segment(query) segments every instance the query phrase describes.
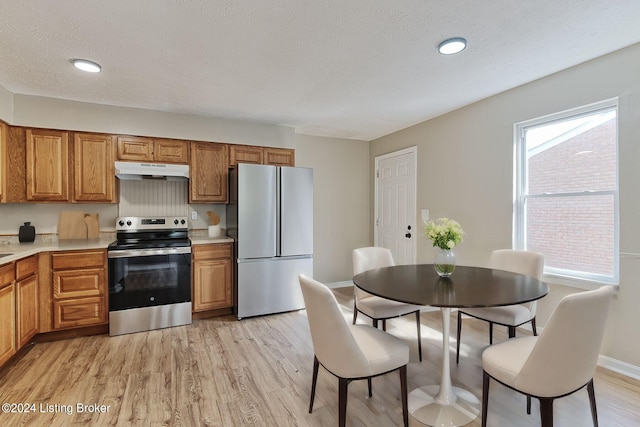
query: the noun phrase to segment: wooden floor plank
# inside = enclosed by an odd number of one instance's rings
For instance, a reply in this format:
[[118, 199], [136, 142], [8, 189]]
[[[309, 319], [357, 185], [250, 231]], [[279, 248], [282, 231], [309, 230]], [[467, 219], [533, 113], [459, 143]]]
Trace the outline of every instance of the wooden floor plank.
[[[32, 413], [0, 413], [0, 426], [130, 425], [135, 426], [333, 426], [337, 424], [338, 380], [321, 368], [313, 414], [308, 414], [313, 352], [305, 311], [238, 320], [231, 316], [193, 321], [192, 325], [114, 337], [104, 335], [37, 344], [0, 372], [0, 401], [4, 403], [31, 403], [59, 409]], [[423, 362], [418, 362], [415, 322], [413, 316], [387, 321], [387, 331], [403, 339], [411, 348], [408, 376], [408, 390], [439, 382], [442, 359], [442, 341], [440, 312], [422, 312]], [[366, 381], [353, 381], [349, 387], [347, 422], [348, 426], [393, 426], [402, 424], [398, 374], [392, 373], [373, 380], [373, 398], [368, 398]], [[640, 425], [640, 382], [598, 367], [594, 380], [601, 427]], [[464, 318], [460, 365], [455, 364], [455, 337], [451, 338], [452, 381], [481, 397], [481, 353], [488, 345], [488, 328], [485, 322]], [[491, 426], [539, 426], [538, 403], [534, 400], [531, 416], [526, 414], [524, 397], [492, 381], [488, 421]], [[556, 426], [591, 426], [586, 390], [556, 401], [554, 408]], [[335, 291], [347, 321], [351, 321], [352, 290], [343, 288]], [[105, 405], [110, 409], [104, 413], [77, 412], [77, 403]], [[497, 342], [506, 339], [506, 332], [497, 327], [493, 338]], [[359, 316], [358, 323], [371, 323], [365, 316]], [[468, 425], [479, 427], [479, 418]], [[456, 325], [455, 314], [452, 318], [452, 331]], [[525, 330], [518, 330], [519, 335], [531, 334]], [[72, 407], [71, 416], [62, 409]]]

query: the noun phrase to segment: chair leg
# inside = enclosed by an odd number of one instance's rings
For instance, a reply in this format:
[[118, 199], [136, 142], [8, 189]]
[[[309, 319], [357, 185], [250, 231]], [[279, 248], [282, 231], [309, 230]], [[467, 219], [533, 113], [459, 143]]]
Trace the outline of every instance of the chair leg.
[[490, 345], [494, 344], [493, 343], [493, 323], [491, 322], [489, 322], [489, 337]]
[[346, 423], [347, 396], [347, 392], [348, 388], [349, 380], [345, 378], [339, 378], [339, 427], [345, 427]]
[[418, 309], [415, 313], [416, 317], [417, 337], [418, 341], [419, 361], [422, 362], [422, 355], [421, 334], [421, 327], [420, 316], [420, 312]]
[[483, 381], [482, 404], [482, 424], [481, 422], [482, 427], [486, 427], [487, 423], [487, 419], [488, 401], [489, 391], [490, 377], [487, 373], [483, 371]]
[[372, 322], [374, 328], [378, 328], [378, 321], [377, 319], [373, 319]]
[[461, 312], [462, 311], [458, 310], [457, 317], [457, 329], [456, 350], [456, 364], [460, 363], [459, 362], [460, 341], [462, 323], [461, 322]]
[[553, 398], [539, 398], [540, 404], [541, 426], [544, 427], [553, 427]]
[[405, 366], [400, 367], [399, 372], [401, 388], [401, 396], [403, 412], [403, 422], [405, 427], [408, 427], [408, 407], [407, 384], [407, 365], [403, 365]]
[[371, 397], [372, 397], [372, 380], [370, 376], [367, 380], [368, 382], [368, 396]]
[[516, 327], [512, 326], [509, 326], [508, 328], [508, 332], [509, 338], [514, 338], [516, 335]]
[[531, 396], [529, 395], [526, 396], [527, 404], [527, 414], [531, 415]]
[[355, 300], [354, 299], [353, 316], [353, 324], [356, 324], [357, 317], [358, 313], [358, 309], [357, 311]]
[[386, 319], [383, 319], [382, 322], [382, 327], [383, 331], [386, 331]]
[[319, 366], [319, 362], [316, 356], [314, 356], [314, 361], [312, 379], [312, 384], [310, 400], [309, 413], [312, 413], [316, 387], [317, 382], [317, 378]]
[[535, 316], [531, 321], [532, 327], [532, 331], [534, 336], [535, 336], [539, 335], [537, 333], [536, 321]]
[[592, 378], [589, 383], [587, 385], [587, 389], [589, 397], [592, 417], [594, 427], [598, 427], [598, 421], [596, 403], [594, 386]]

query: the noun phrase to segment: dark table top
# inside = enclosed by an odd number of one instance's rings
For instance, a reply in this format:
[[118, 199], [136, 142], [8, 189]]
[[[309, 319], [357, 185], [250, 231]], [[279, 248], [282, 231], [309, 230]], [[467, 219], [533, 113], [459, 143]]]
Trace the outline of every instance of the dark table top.
[[477, 267], [457, 266], [451, 278], [440, 278], [431, 264], [396, 266], [370, 270], [354, 276], [353, 281], [356, 286], [374, 295], [406, 303], [442, 307], [457, 307], [461, 308], [501, 306], [525, 303], [545, 297], [549, 290], [548, 285], [532, 277], [500, 270]]

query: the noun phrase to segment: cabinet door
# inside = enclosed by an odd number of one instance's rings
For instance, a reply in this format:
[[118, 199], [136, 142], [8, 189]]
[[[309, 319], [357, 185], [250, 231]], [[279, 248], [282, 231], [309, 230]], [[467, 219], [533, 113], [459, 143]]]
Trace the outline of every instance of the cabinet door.
[[154, 139], [154, 151], [153, 155], [156, 162], [166, 163], [189, 164], [189, 142], [187, 141], [163, 139]]
[[228, 202], [228, 148], [225, 144], [193, 142], [191, 146], [190, 178], [189, 182], [190, 190], [189, 202], [203, 202], [224, 203]]
[[115, 193], [114, 154], [114, 146], [113, 137], [108, 135], [82, 133], [74, 135], [74, 200], [79, 201], [113, 203], [117, 201]]
[[0, 267], [0, 366], [15, 354], [16, 350], [15, 333], [16, 329], [15, 304], [15, 294], [13, 281], [14, 279], [14, 264], [13, 263]]
[[16, 288], [17, 298], [16, 302], [17, 312], [17, 337], [18, 349], [27, 344], [30, 340], [38, 331], [38, 286], [37, 275], [33, 275], [16, 283]]
[[27, 200], [34, 201], [69, 201], [69, 191], [68, 172], [69, 166], [68, 143], [68, 133], [54, 130], [27, 129], [26, 163], [27, 173], [26, 179], [27, 185]]
[[264, 156], [262, 147], [249, 146], [241, 145], [229, 145], [229, 167], [235, 167], [239, 163], [245, 163], [262, 164]]
[[295, 166], [295, 151], [292, 149], [284, 149], [268, 147], [264, 147], [264, 164], [272, 165], [277, 166]]
[[233, 305], [232, 287], [232, 278], [231, 273], [232, 263], [230, 259], [220, 259], [218, 260], [200, 261], [194, 262], [194, 305], [193, 309], [195, 312], [230, 307]]
[[117, 136], [117, 156], [118, 160], [141, 161], [153, 161], [153, 140], [150, 138], [130, 136]]
[[7, 125], [1, 122], [0, 123], [0, 202], [6, 201], [6, 190], [7, 180], [6, 176], [8, 172], [7, 153]]

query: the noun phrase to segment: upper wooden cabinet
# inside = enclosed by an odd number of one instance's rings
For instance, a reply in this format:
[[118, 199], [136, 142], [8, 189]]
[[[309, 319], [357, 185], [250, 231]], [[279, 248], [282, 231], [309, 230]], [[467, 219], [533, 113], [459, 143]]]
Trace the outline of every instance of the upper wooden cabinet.
[[6, 188], [7, 180], [6, 176], [8, 172], [7, 157], [7, 126], [4, 122], [0, 122], [0, 202], [4, 202], [6, 198]]
[[190, 177], [189, 182], [190, 191], [189, 196], [189, 203], [228, 203], [228, 167], [229, 161], [228, 150], [228, 146], [224, 144], [201, 142], [192, 142], [191, 147]]
[[295, 151], [292, 149], [287, 149], [255, 146], [239, 145], [229, 144], [229, 166], [234, 167], [239, 163], [245, 163], [264, 164], [280, 166], [295, 166]]
[[69, 167], [68, 132], [44, 129], [27, 129], [26, 134], [26, 198], [30, 201], [69, 201]]
[[231, 144], [229, 147], [229, 167], [235, 167], [239, 163], [244, 163], [263, 164], [264, 155], [264, 151], [262, 147], [241, 145], [237, 145]]
[[295, 166], [295, 151], [292, 149], [284, 149], [280, 148], [264, 147], [264, 164], [279, 166]]
[[98, 202], [115, 203], [118, 199], [116, 192], [116, 181], [114, 171], [114, 154], [115, 148], [114, 137], [110, 135], [83, 133], [75, 133], [73, 138], [74, 144], [74, 195], [73, 200], [83, 202]]
[[117, 136], [117, 160], [133, 161], [170, 163], [189, 164], [189, 141], [166, 139], [156, 139], [144, 137], [126, 136]]

